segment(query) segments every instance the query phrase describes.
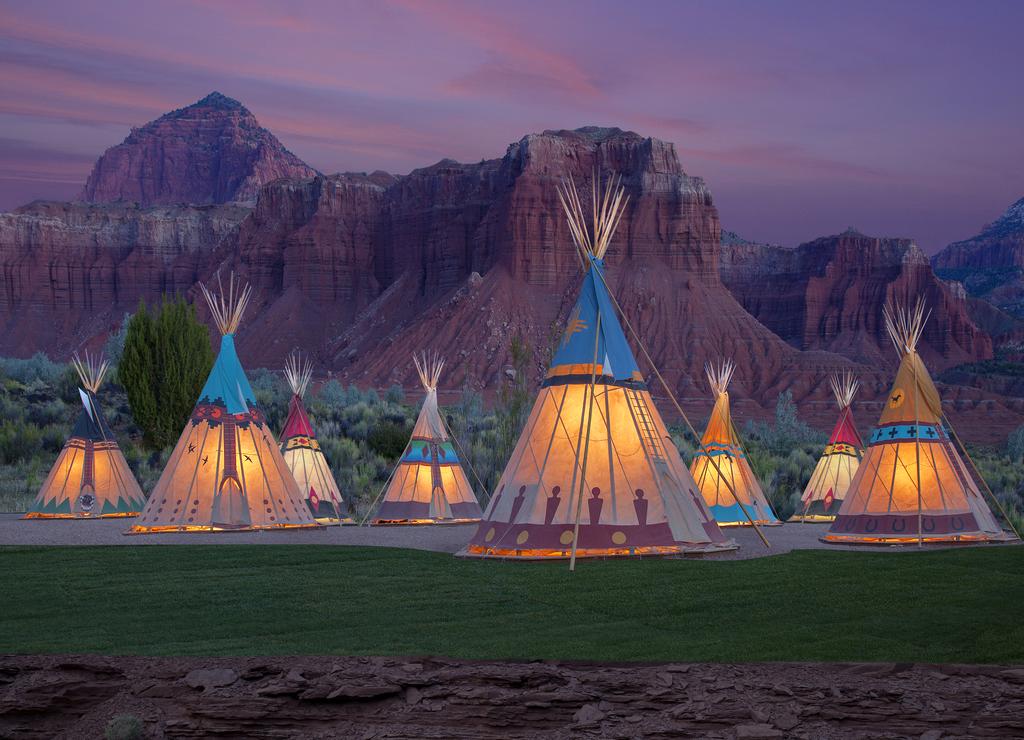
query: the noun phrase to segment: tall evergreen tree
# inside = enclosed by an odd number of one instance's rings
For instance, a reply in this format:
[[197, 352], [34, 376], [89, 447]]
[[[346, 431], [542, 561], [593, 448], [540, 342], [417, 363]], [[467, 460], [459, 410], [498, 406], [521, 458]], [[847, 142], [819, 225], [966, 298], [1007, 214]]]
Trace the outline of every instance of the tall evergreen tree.
[[142, 431], [145, 443], [156, 449], [167, 447], [176, 441], [193, 408], [214, 361], [208, 328], [197, 320], [194, 308], [182, 298], [171, 301], [165, 297], [156, 313], [150, 313], [143, 301], [128, 323], [122, 357], [118, 368], [119, 380], [126, 391], [133, 418]]

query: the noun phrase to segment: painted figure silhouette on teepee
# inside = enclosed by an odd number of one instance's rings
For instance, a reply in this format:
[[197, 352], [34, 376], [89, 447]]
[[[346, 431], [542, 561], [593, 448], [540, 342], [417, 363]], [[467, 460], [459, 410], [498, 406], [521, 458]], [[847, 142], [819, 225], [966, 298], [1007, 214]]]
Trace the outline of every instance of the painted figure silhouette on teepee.
[[717, 522], [722, 526], [781, 525], [753, 472], [732, 421], [728, 387], [735, 369], [734, 362], [727, 360], [716, 367], [709, 362], [705, 367], [706, 376], [716, 400], [701, 442], [701, 449], [695, 454], [690, 470]]
[[284, 373], [293, 394], [289, 404], [289, 413], [281, 434], [281, 449], [283, 457], [294, 477], [313, 517], [318, 523], [332, 525], [353, 523], [348, 513], [327, 460], [320, 446], [303, 401], [303, 397], [312, 376], [312, 364], [307, 360], [303, 360], [296, 351], [287, 358]]
[[191, 416], [145, 508], [129, 533], [149, 533], [167, 531], [204, 531], [317, 527], [269, 428], [236, 353], [234, 337], [251, 294], [250, 286], [238, 286], [232, 273], [226, 294], [218, 279], [219, 295], [200, 285], [222, 337], [220, 351]]
[[928, 318], [920, 299], [913, 310], [899, 305], [884, 308], [885, 325], [901, 360], [893, 386], [884, 405], [880, 421], [868, 439], [867, 449], [836, 517], [823, 541], [842, 543], [877, 543], [1002, 541], [1014, 538], [1002, 529], [977, 486], [981, 478], [974, 479], [966, 464], [971, 461], [964, 450], [953, 445], [955, 435], [943, 416], [939, 394], [916, 348]]
[[830, 377], [830, 384], [840, 409], [840, 415], [824, 450], [808, 483], [801, 501], [801, 508], [788, 521], [833, 521], [841, 506], [861, 459], [863, 444], [853, 419], [852, 402], [858, 387], [858, 382], [848, 370], [841, 374], [835, 374]]
[[84, 361], [75, 356], [73, 362], [82, 386], [79, 391], [83, 407], [70, 435], [24, 519], [46, 518], [72, 519], [130, 517], [142, 510], [146, 499], [131, 471], [102, 413], [96, 396], [109, 367], [106, 361], [93, 360], [86, 352]]
[[650, 555], [721, 551], [735, 548], [711, 517], [658, 412], [623, 333], [604, 279], [604, 258], [626, 203], [625, 190], [614, 183], [601, 195], [596, 175], [592, 189], [594, 220], [589, 227], [574, 185], [558, 191], [584, 274], [581, 292], [532, 410], [476, 534], [462, 554], [467, 556], [529, 558]]
[[414, 355], [413, 360], [426, 394], [409, 442], [385, 490], [380, 504], [372, 520], [371, 524], [434, 524], [476, 522], [481, 518], [481, 509], [463, 468], [456, 448], [438, 409], [437, 388], [444, 360], [436, 354], [429, 357], [424, 353], [420, 358]]

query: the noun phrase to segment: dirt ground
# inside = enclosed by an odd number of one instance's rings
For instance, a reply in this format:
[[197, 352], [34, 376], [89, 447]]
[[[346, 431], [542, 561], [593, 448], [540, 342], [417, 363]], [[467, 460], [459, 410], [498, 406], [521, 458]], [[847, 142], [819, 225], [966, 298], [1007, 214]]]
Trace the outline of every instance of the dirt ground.
[[[4, 513], [0, 515], [0, 545], [56, 546], [73, 545], [227, 544], [295, 544], [381, 546], [454, 553], [461, 549], [475, 533], [477, 525], [364, 527], [326, 527], [314, 530], [296, 530], [220, 533], [170, 533], [127, 536], [122, 533], [130, 527], [131, 519], [63, 520], [22, 520], [18, 514]], [[799, 549], [850, 549], [821, 543], [818, 538], [828, 529], [828, 524], [794, 523], [761, 529], [772, 546], [766, 549], [753, 530], [747, 527], [729, 528], [726, 533], [741, 546], [738, 551], [713, 557], [728, 559], [744, 559], [784, 553]], [[913, 546], [881, 549], [897, 551], [915, 550]]]
[[0, 738], [99, 738], [113, 716], [129, 713], [143, 722], [147, 738], [501, 738], [505, 740], [545, 738], [907, 738], [911, 739], [1024, 737], [1024, 667], [905, 664], [705, 664], [595, 665], [549, 662], [475, 662], [430, 658], [143, 658], [80, 656], [0, 657]]

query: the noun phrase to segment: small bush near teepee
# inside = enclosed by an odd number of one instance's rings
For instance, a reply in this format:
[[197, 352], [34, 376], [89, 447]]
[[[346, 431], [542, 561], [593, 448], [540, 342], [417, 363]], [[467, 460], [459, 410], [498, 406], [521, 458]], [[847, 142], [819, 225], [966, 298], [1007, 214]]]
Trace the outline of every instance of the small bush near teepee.
[[180, 298], [173, 302], [165, 299], [157, 311], [151, 314], [143, 302], [128, 322], [123, 352], [118, 369], [118, 380], [125, 389], [133, 418], [143, 434], [144, 443], [155, 450], [172, 445], [176, 442], [195, 404], [213, 365], [214, 356], [207, 327], [196, 319], [195, 309]]
[[143, 722], [138, 717], [128, 714], [116, 715], [107, 725], [104, 736], [106, 740], [140, 740], [145, 737]]
[[410, 438], [411, 430], [399, 424], [388, 422], [383, 422], [375, 425], [367, 436], [367, 443], [371, 450], [388, 459], [396, 459], [402, 455]]

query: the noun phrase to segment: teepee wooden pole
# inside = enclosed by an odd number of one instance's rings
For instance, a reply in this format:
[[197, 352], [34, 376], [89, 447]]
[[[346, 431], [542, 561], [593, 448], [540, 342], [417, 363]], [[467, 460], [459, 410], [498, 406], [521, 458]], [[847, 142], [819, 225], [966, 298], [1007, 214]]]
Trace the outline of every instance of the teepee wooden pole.
[[596, 364], [598, 357], [599, 341], [601, 326], [601, 315], [599, 311], [595, 327], [595, 336], [591, 378], [588, 388], [589, 394], [589, 402], [586, 407], [587, 411], [587, 424], [580, 478], [580, 484], [576, 509], [569, 569], [571, 573], [575, 569], [579, 531], [583, 500], [586, 486], [586, 477], [593, 413], [593, 406], [595, 402], [596, 370]]
[[766, 548], [772, 548], [761, 528], [752, 517], [746, 507], [740, 500], [733, 486], [726, 478], [715, 460], [707, 451], [703, 442], [664, 379], [640, 338], [605, 280], [604, 276], [598, 272], [600, 278], [628, 329], [671, 401], [691, 432], [697, 440], [700, 448], [714, 468], [720, 479], [725, 483], [727, 488]]
[[920, 440], [918, 395], [919, 395], [918, 377], [917, 370], [918, 361], [916, 351], [911, 354], [911, 359], [914, 369], [913, 373], [914, 391], [914, 404], [915, 424], [914, 428], [915, 436], [915, 455], [917, 498], [918, 509], [917, 513], [918, 527], [918, 546], [923, 548], [923, 524], [922, 501], [920, 458]]
[[977, 482], [980, 482], [982, 488], [988, 495], [997, 508], [1001, 515], [1017, 538], [1021, 540], [1021, 535], [1003, 506], [989, 486], [951, 423], [943, 412], [940, 419], [946, 422], [946, 427], [959, 447], [963, 456], [969, 462]]

